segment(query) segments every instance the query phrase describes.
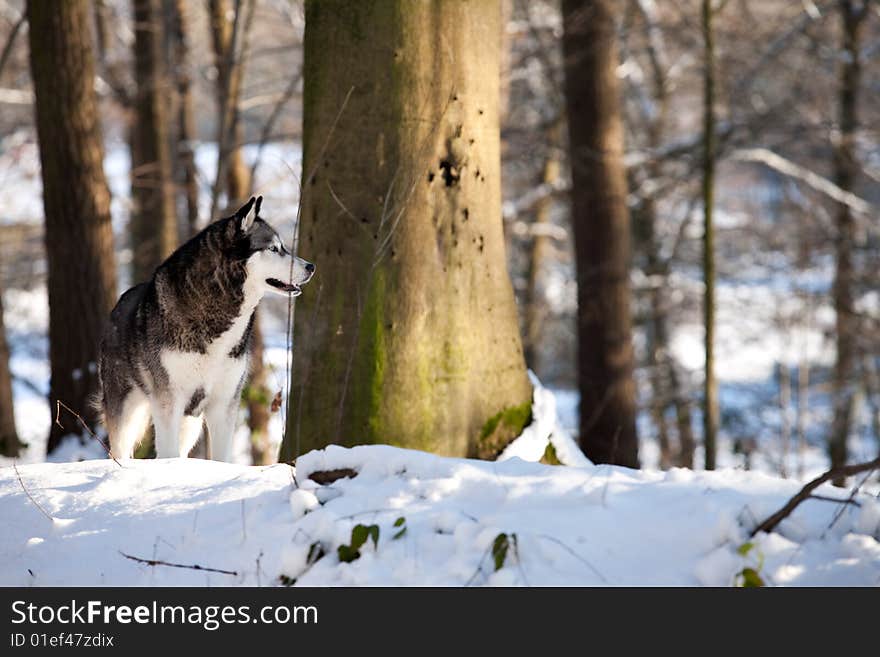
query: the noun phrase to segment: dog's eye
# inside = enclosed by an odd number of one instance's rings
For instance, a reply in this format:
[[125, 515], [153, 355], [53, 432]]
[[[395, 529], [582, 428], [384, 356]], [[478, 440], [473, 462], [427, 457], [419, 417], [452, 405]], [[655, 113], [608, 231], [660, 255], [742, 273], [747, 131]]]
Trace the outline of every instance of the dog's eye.
[[278, 253], [278, 247], [273, 245], [268, 250], [274, 253]]

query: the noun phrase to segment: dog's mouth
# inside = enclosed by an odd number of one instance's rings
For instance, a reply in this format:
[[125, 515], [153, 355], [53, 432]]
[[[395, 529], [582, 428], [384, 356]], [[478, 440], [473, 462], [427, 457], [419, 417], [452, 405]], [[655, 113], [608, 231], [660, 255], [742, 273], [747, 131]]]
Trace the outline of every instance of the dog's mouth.
[[266, 283], [272, 287], [282, 291], [296, 295], [302, 294], [301, 288], [297, 285], [289, 283], [286, 283], [278, 279], [272, 278], [266, 279]]

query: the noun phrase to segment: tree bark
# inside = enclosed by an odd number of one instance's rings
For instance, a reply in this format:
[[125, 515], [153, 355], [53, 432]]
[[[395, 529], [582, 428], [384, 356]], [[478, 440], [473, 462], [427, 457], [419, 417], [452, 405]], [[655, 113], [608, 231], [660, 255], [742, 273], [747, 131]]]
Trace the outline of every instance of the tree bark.
[[623, 160], [623, 128], [616, 70], [618, 63], [614, 17], [615, 3], [610, 0], [563, 0], [563, 45], [567, 112], [569, 127], [573, 185], [572, 198], [578, 285], [578, 346], [580, 402], [580, 443], [587, 456], [596, 462], [638, 467], [638, 445], [635, 422], [636, 409], [632, 346], [629, 273], [630, 261], [630, 231]]
[[[499, 110], [500, 7], [498, 1], [310, 0], [306, 1], [303, 198], [299, 245], [304, 257], [317, 262], [318, 276], [299, 300], [295, 321], [294, 372], [287, 431], [281, 454], [283, 461], [328, 444], [387, 443], [456, 456], [495, 457], [529, 420], [532, 394], [525, 368], [511, 283], [506, 271], [501, 213]], [[326, 56], [326, 43], [334, 43], [333, 57]]]
[[716, 468], [717, 446], [717, 435], [719, 420], [718, 390], [714, 370], [715, 312], [715, 269], [713, 216], [716, 148], [715, 120], [715, 55], [712, 0], [703, 0], [701, 25], [704, 45], [704, 90], [703, 175], [702, 191], [704, 215], [703, 253], [705, 353], [703, 418], [705, 461], [705, 470], [712, 470]]
[[[836, 318], [836, 356], [832, 384], [832, 394], [834, 413], [829, 440], [829, 452], [832, 471], [845, 465], [847, 458], [847, 440], [850, 429], [853, 404], [855, 399], [856, 325], [853, 296], [854, 279], [853, 248], [856, 227], [851, 208], [844, 204], [838, 204], [834, 242], [836, 265], [832, 294]], [[842, 34], [842, 51], [838, 105], [839, 138], [834, 150], [834, 183], [847, 193], [854, 190], [858, 169], [855, 150], [858, 125], [858, 99], [861, 81], [860, 35], [864, 17], [867, 13], [867, 4], [851, 0], [839, 0]], [[837, 476], [832, 483], [836, 486], [845, 486], [845, 477]]]
[[168, 118], [166, 108], [169, 87], [161, 47], [161, 14], [158, 0], [134, 0], [134, 45], [135, 78], [137, 89], [134, 106], [135, 120], [132, 129], [132, 197], [133, 205], [130, 226], [133, 260], [133, 280], [137, 283], [149, 279], [157, 266], [173, 251], [177, 244], [177, 228], [173, 178], [171, 165]]
[[[56, 399], [77, 411], [92, 428], [97, 424], [97, 414], [89, 400], [98, 389], [96, 362], [101, 330], [116, 297], [113, 240], [109, 209], [110, 197], [103, 169], [103, 144], [94, 89], [94, 70], [88, 0], [71, 0], [60, 3], [49, 0], [30, 0], [27, 4], [31, 70], [35, 96], [36, 127], [39, 141], [46, 227], [45, 237], [48, 266], [50, 385], [49, 398], [54, 416]], [[69, 421], [63, 429], [53, 422], [46, 450], [51, 453], [63, 435], [84, 432], [76, 421]]]
[[15, 424], [13, 395], [12, 390], [12, 380], [10, 368], [10, 351], [8, 346], [3, 318], [2, 291], [2, 286], [0, 286], [0, 455], [11, 457], [18, 456], [20, 444]]

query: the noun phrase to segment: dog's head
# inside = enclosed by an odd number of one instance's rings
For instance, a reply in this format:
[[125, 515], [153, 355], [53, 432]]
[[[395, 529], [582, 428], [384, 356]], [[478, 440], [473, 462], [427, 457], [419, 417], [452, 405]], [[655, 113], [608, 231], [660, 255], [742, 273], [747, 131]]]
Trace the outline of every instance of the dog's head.
[[308, 282], [315, 272], [315, 265], [291, 254], [274, 228], [259, 217], [262, 201], [261, 197], [252, 198], [231, 217], [235, 224], [236, 241], [241, 245], [247, 256], [248, 279], [254, 278], [263, 288], [263, 293], [272, 292], [280, 294], [297, 296], [302, 293], [301, 286]]

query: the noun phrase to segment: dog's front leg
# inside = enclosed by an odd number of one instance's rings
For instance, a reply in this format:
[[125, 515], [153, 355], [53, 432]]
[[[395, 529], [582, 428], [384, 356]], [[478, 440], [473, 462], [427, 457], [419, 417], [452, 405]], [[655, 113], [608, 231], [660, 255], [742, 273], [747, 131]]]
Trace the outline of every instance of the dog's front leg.
[[155, 432], [155, 445], [157, 458], [173, 458], [179, 456], [179, 437], [183, 414], [183, 408], [169, 400], [162, 400], [151, 404], [152, 413]]
[[206, 420], [209, 434], [210, 459], [221, 461], [232, 462], [233, 441], [238, 411], [237, 396], [232, 403], [210, 405], [206, 412]]

